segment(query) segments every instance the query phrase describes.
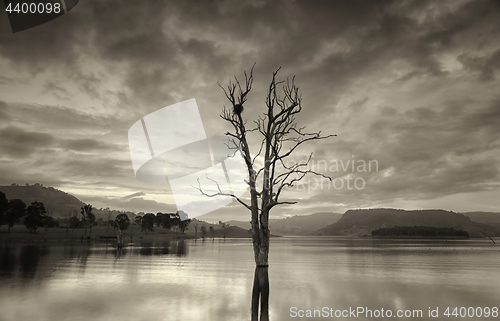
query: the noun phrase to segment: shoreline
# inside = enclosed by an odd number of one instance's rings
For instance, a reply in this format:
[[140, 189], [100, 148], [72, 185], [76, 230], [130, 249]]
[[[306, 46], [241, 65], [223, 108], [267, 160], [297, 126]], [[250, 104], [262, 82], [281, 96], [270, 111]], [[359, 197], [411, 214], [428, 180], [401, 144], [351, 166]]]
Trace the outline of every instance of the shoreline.
[[[22, 243], [47, 242], [117, 242], [117, 232], [110, 228], [103, 226], [97, 226], [93, 228], [90, 237], [88, 229], [86, 235], [84, 229], [74, 229], [74, 230], [63, 228], [51, 228], [46, 231], [40, 227], [35, 234], [29, 232], [25, 226], [17, 224], [12, 227], [10, 233], [7, 233], [7, 226], [0, 226], [0, 244], [9, 242]], [[130, 228], [123, 232], [123, 237], [125, 242], [138, 242], [155, 242], [179, 240], [202, 240], [200, 230], [196, 238], [193, 230], [187, 230], [185, 233], [173, 231], [161, 228], [155, 228], [154, 231], [142, 232], [137, 226]], [[232, 233], [228, 233], [227, 238], [252, 238], [251, 234], [245, 235]], [[216, 230], [214, 239], [224, 239], [221, 234], [220, 230]], [[212, 240], [212, 235], [207, 233], [204, 240]], [[273, 237], [279, 237], [281, 236], [271, 235]]]
[[[84, 242], [87, 241], [99, 241], [116, 242], [117, 234], [111, 227], [109, 230], [105, 227], [94, 227], [90, 236], [88, 230], [86, 235], [84, 229], [66, 230], [66, 228], [52, 228], [47, 230], [39, 229], [36, 234], [30, 233], [24, 226], [16, 225], [10, 229], [12, 230], [8, 234], [5, 226], [0, 227], [0, 242], [20, 242], [24, 243], [28, 242], [61, 241], [65, 242], [70, 241]], [[136, 228], [132, 230], [127, 230], [123, 233], [125, 241], [132, 240], [154, 241], [165, 240], [194, 239], [195, 237], [188, 234], [158, 229], [153, 232], [145, 233]]]

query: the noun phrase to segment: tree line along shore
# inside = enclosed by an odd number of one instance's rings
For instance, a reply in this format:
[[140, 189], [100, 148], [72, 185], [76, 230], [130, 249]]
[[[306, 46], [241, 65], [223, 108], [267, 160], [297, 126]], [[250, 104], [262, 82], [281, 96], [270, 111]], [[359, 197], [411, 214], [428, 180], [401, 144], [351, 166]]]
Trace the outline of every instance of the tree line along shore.
[[0, 238], [11, 240], [75, 240], [114, 239], [125, 241], [129, 239], [193, 238], [203, 238], [250, 237], [249, 231], [224, 223], [212, 224], [194, 219], [181, 220], [179, 213], [147, 213], [143, 215], [134, 215], [130, 218], [126, 213], [119, 214], [113, 219], [108, 216], [108, 220], [96, 219], [92, 205], [88, 204], [81, 207], [79, 215], [75, 212], [66, 218], [53, 218], [47, 211], [43, 203], [36, 201], [27, 206], [21, 199], [7, 199], [4, 193], [0, 191]]

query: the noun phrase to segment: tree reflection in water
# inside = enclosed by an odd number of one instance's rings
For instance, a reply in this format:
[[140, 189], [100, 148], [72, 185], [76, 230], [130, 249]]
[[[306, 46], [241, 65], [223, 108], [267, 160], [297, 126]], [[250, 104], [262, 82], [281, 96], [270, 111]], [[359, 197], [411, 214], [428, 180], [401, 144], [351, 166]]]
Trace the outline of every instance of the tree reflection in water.
[[3, 250], [2, 254], [0, 257], [0, 277], [5, 277], [3, 276], [9, 277], [15, 272], [16, 264], [16, 257], [15, 248], [11, 247], [8, 243]]
[[[188, 252], [187, 245], [186, 241], [182, 240], [175, 240], [171, 241], [169, 240], [158, 242], [142, 242], [132, 249], [132, 253], [136, 255], [145, 256], [154, 256], [171, 255], [175, 255], [179, 257], [186, 256]], [[124, 247], [121, 253], [121, 256], [124, 256], [126, 252], [126, 247]]]
[[259, 298], [260, 300], [260, 321], [269, 321], [269, 293], [270, 289], [269, 284], [268, 267], [256, 266], [255, 271], [253, 288], [252, 292], [251, 313], [251, 321], [258, 321], [259, 311]]
[[47, 254], [48, 250], [44, 245], [41, 249], [38, 245], [29, 244], [31, 245], [26, 245], [21, 248], [19, 259], [20, 269], [22, 277], [30, 279], [35, 277], [35, 274], [38, 268], [41, 258]]

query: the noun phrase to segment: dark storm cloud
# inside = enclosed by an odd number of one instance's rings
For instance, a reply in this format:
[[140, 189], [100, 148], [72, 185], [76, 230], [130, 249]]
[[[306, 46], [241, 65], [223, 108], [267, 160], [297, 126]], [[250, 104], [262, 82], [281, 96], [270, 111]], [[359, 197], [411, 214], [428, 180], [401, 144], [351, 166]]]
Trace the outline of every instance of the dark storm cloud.
[[[188, 21], [181, 21], [171, 30], [162, 31], [165, 21], [175, 9], [176, 4], [159, 1], [144, 1], [139, 4], [125, 3], [118, 1], [110, 1], [104, 2], [88, 2], [72, 12], [70, 18], [60, 22], [54, 21], [41, 27], [34, 28], [14, 36], [7, 30], [0, 35], [0, 54], [20, 66], [26, 66], [32, 71], [67, 68], [63, 71], [69, 74], [80, 86], [85, 91], [95, 98], [101, 98], [98, 92], [100, 85], [107, 80], [100, 75], [82, 72], [86, 68], [78, 63], [77, 57], [91, 48], [90, 55], [97, 55], [100, 60], [105, 60], [110, 68], [121, 62], [128, 64], [124, 70], [112, 70], [125, 75], [124, 84], [130, 94], [121, 93], [121, 103], [127, 106], [147, 105], [146, 103], [163, 105], [165, 100], [174, 102], [168, 93], [180, 87], [189, 80], [192, 73], [199, 73], [208, 67], [214, 71], [228, 59], [216, 58], [214, 43], [200, 39], [183, 39], [179, 37]], [[186, 59], [192, 59], [199, 62], [193, 71], [187, 66]], [[214, 3], [208, 7], [217, 7]], [[65, 16], [57, 20], [65, 19]]]
[[[242, 49], [231, 45], [231, 41], [237, 41], [249, 48], [260, 47], [258, 55], [250, 55], [243, 62], [246, 68], [254, 61], [262, 61], [257, 67], [267, 71], [274, 69], [283, 64], [290, 65], [301, 63], [309, 59], [326, 37], [331, 38], [360, 23], [374, 22], [376, 15], [383, 11], [385, 4], [360, 3], [326, 6], [320, 10], [316, 7], [322, 4], [292, 3], [283, 3], [266, 3], [263, 7], [250, 4], [236, 4], [232, 2], [170, 3], [151, 1], [125, 5], [121, 2], [87, 2], [69, 15], [50, 23], [64, 24], [64, 28], [53, 25], [51, 29], [49, 24], [21, 33], [16, 38], [7, 32], [2, 32], [0, 52], [5, 57], [19, 64], [28, 64], [33, 70], [51, 68], [64, 62], [74, 64], [80, 48], [83, 52], [90, 42], [93, 49], [103, 59], [114, 62], [123, 61], [132, 64], [125, 83], [141, 102], [161, 95], [161, 89], [151, 90], [164, 84], [186, 83], [193, 74], [214, 84], [220, 74], [227, 70], [231, 74], [235, 73], [234, 64], [241, 64]], [[356, 57], [349, 65], [358, 65]], [[212, 34], [211, 39], [204, 39], [208, 33]], [[113, 15], [108, 14], [112, 8]], [[90, 30], [94, 36], [90, 38]]]
[[[381, 119], [373, 123], [369, 136], [382, 140], [386, 153], [377, 155], [381, 164], [386, 164], [382, 168], [391, 167], [396, 174], [382, 180], [376, 185], [379, 192], [391, 194], [394, 196], [406, 194], [410, 197], [433, 197], [458, 193], [484, 190], [500, 179], [498, 162], [490, 156], [500, 152], [500, 134], [498, 130], [500, 123], [500, 114], [499, 101], [495, 100], [484, 106], [477, 106], [478, 102], [450, 102], [449, 108], [422, 107]], [[381, 144], [372, 139], [371, 143], [382, 148]]]
[[102, 98], [98, 90], [98, 89], [102, 84], [105, 80], [92, 73], [88, 74], [84, 74], [83, 72], [78, 71], [74, 71], [71, 73], [71, 77], [80, 87], [80, 88], [92, 97], [98, 99]]
[[[135, 3], [124, 3], [120, 1], [109, 1], [105, 2], [95, 1], [87, 4], [86, 9], [87, 13], [92, 21], [92, 28], [96, 33], [94, 40], [94, 45], [96, 49], [100, 51], [102, 57], [113, 60], [122, 60], [131, 61], [148, 64], [158, 62], [168, 61], [170, 56], [174, 54], [176, 50], [174, 43], [170, 43], [164, 36], [162, 32], [162, 26], [165, 18], [171, 5], [163, 1], [143, 1], [139, 4]], [[113, 14], [109, 15], [111, 9]]]
[[[448, 108], [438, 109], [433, 106], [416, 108], [403, 113], [395, 113], [391, 116], [384, 116], [371, 125], [370, 136], [378, 138], [385, 142], [391, 142], [389, 155], [396, 157], [403, 161], [413, 161], [425, 160], [430, 162], [434, 159], [438, 159], [450, 153], [463, 155], [471, 147], [483, 146], [482, 151], [488, 151], [495, 147], [498, 148], [498, 143], [500, 136], [498, 129], [500, 125], [500, 99], [495, 99], [485, 106], [475, 101], [465, 102], [450, 101]], [[472, 150], [477, 153], [478, 149]]]
[[58, 178], [54, 177], [53, 173], [40, 172], [34, 171], [32, 166], [28, 164], [20, 163], [18, 160], [14, 161], [10, 161], [2, 160], [2, 166], [0, 166], [0, 176], [2, 180], [0, 184], [3, 185], [9, 185], [13, 183], [23, 185], [27, 183], [31, 184], [43, 182], [44, 185], [49, 186], [61, 186], [65, 183], [63, 179]]
[[465, 68], [477, 74], [479, 80], [486, 81], [490, 81], [496, 79], [497, 75], [496, 75], [500, 70], [500, 49], [488, 55], [484, 56], [474, 56], [470, 54], [466, 53], [459, 55], [458, 59], [462, 64]]
[[42, 93], [48, 93], [54, 95], [59, 98], [62, 99], [69, 100], [69, 96], [70, 96], [69, 92], [61, 86], [57, 85], [51, 81], [50, 81], [45, 84], [44, 92]]
[[3, 155], [6, 155], [14, 157], [27, 157], [48, 146], [52, 145], [54, 138], [52, 135], [48, 134], [28, 131], [15, 127], [10, 126], [0, 129], [0, 149]]
[[[117, 128], [120, 124], [115, 117], [111, 117], [98, 115], [93, 115], [89, 113], [85, 113], [68, 107], [51, 105], [28, 104], [18, 103], [6, 104], [4, 111], [9, 115], [12, 122], [18, 123], [29, 126], [33, 129], [40, 130], [49, 128], [56, 133], [60, 131], [76, 130], [101, 131]], [[111, 126], [113, 123], [117, 125]]]
[[7, 77], [0, 75], [0, 84], [5, 85], [15, 86], [16, 85], [23, 84], [27, 83], [27, 80], [22, 78], [17, 78]]
[[120, 160], [104, 156], [96, 157], [91, 156], [85, 157], [81, 155], [76, 155], [71, 157], [66, 158], [61, 165], [62, 168], [60, 172], [61, 175], [70, 178], [77, 178], [83, 180], [93, 178], [105, 178], [109, 179], [123, 176], [125, 174], [130, 174], [132, 168], [129, 160]]
[[8, 107], [6, 103], [2, 101], [0, 101], [0, 120], [6, 121], [11, 119], [7, 113], [7, 109]]
[[68, 150], [81, 151], [100, 151], [110, 149], [115, 151], [119, 148], [115, 145], [107, 143], [94, 139], [86, 138], [88, 139], [79, 139], [65, 140], [60, 143], [60, 147]]
[[[335, 21], [329, 25], [337, 28], [330, 30], [326, 27], [327, 34], [322, 33], [323, 29], [319, 31], [319, 38], [332, 39], [339, 37], [349, 37], [347, 50], [327, 55], [323, 64], [318, 65], [318, 69], [311, 71], [311, 76], [324, 78], [324, 83], [331, 84], [332, 76], [339, 80], [333, 82], [342, 88], [352, 79], [362, 74], [375, 65], [400, 59], [411, 63], [414, 69], [405, 76], [406, 80], [418, 75], [441, 76], [445, 75], [440, 64], [436, 59], [436, 54], [462, 46], [469, 32], [482, 22], [492, 22], [499, 18], [499, 10], [490, 3], [479, 1], [468, 3], [456, 11], [442, 14], [439, 19], [420, 22], [413, 16], [420, 14], [429, 13], [434, 9], [427, 7], [428, 2], [417, 2], [395, 3], [387, 5], [382, 5], [376, 10], [371, 10], [364, 16], [352, 10], [347, 14], [350, 23], [340, 26], [336, 26]], [[331, 10], [322, 10], [320, 16], [324, 15], [334, 19], [333, 12], [339, 12], [332, 7]], [[442, 9], [445, 13], [447, 9], [445, 5]]]
[[[440, 74], [441, 70], [432, 54], [448, 46], [457, 45], [457, 36], [474, 27], [476, 22], [491, 19], [498, 11], [498, 7], [487, 1], [476, 1], [468, 3], [457, 11], [442, 15], [438, 21], [427, 21], [419, 24], [412, 15], [429, 11], [428, 2], [418, 1], [401, 3], [392, 1], [302, 2], [277, 1], [264, 3], [260, 5], [219, 1], [193, 2], [177, 2], [143, 1], [139, 4], [114, 1], [91, 1], [84, 4], [71, 14], [50, 23], [65, 25], [61, 28], [47, 24], [13, 36], [6, 30], [1, 35], [3, 56], [13, 60], [42, 65], [52, 62], [57, 58], [76, 55], [73, 45], [87, 45], [89, 40], [100, 57], [114, 61], [124, 61], [146, 65], [176, 66], [185, 54], [195, 55], [206, 66], [222, 67], [229, 68], [236, 59], [240, 59], [240, 53], [231, 51], [231, 43], [224, 47], [224, 59], [214, 61], [215, 41], [245, 41], [249, 46], [258, 45], [261, 53], [247, 64], [259, 57], [264, 70], [271, 70], [281, 65], [308, 63], [325, 41], [340, 37], [349, 38], [349, 55], [334, 53], [314, 71], [319, 72], [322, 67], [329, 67], [324, 72], [337, 72], [343, 77], [388, 54], [392, 57], [404, 57], [432, 74]], [[202, 39], [210, 34], [216, 34], [211, 40]], [[184, 34], [187, 29], [193, 33]], [[94, 32], [92, 39], [89, 30]], [[4, 16], [2, 23], [7, 23]], [[188, 66], [177, 66], [184, 69]]]
[[[442, 14], [438, 20], [417, 21], [416, 16], [437, 10], [424, 1], [405, 2], [379, 1], [320, 2], [312, 1], [293, 2], [239, 3], [222, 1], [192, 2], [175, 2], [143, 1], [139, 4], [114, 1], [89, 1], [66, 16], [51, 23], [64, 24], [64, 28], [35, 28], [14, 38], [7, 32], [3, 32], [0, 50], [3, 56], [20, 63], [37, 64], [41, 68], [59, 64], [55, 58], [73, 62], [78, 53], [74, 48], [91, 48], [99, 57], [112, 63], [125, 62], [129, 64], [124, 83], [130, 91], [122, 102], [158, 104], [173, 101], [168, 92], [178, 89], [195, 77], [214, 85], [217, 80], [224, 79], [257, 61], [257, 72], [266, 73], [279, 67], [302, 70], [316, 59], [317, 63], [300, 73], [305, 82], [314, 84], [311, 94], [323, 96], [327, 86], [340, 92], [354, 79], [371, 67], [397, 59], [405, 59], [415, 67], [405, 78], [426, 74], [438, 77], [444, 73], [434, 54], [460, 44], [460, 35], [475, 27], [478, 21], [492, 20], [498, 12], [497, 7], [483, 0], [468, 3], [456, 11]], [[341, 39], [345, 46], [338, 45], [328, 49], [327, 44]], [[91, 90], [93, 86], [83, 86]], [[446, 12], [446, 5], [441, 10]]]
[[457, 164], [442, 164], [436, 166], [431, 164], [410, 170], [399, 167], [395, 167], [394, 175], [384, 178], [374, 186], [368, 180], [367, 185], [369, 188], [365, 191], [368, 198], [372, 200], [376, 200], [382, 197], [387, 200], [392, 199], [418, 200], [419, 199], [433, 199], [448, 195], [452, 195], [460, 193], [474, 192], [492, 190], [498, 189], [499, 170], [498, 166], [494, 160], [473, 160], [469, 161], [464, 161]]

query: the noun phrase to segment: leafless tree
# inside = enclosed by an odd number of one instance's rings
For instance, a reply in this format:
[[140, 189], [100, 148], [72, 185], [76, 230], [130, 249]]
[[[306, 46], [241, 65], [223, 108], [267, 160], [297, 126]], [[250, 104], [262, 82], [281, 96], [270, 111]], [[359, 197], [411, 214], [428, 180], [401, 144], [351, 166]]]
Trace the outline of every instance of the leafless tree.
[[210, 225], [209, 230], [212, 235], [212, 243], [214, 240], [214, 235], [215, 231], [212, 225], [211, 227]]
[[[209, 194], [205, 193], [199, 184], [198, 188], [203, 195], [210, 197], [221, 195], [230, 196], [234, 198], [251, 212], [251, 219], [253, 246], [256, 265], [263, 267], [268, 266], [269, 241], [270, 235], [268, 224], [270, 210], [278, 205], [287, 204], [295, 204], [296, 202], [281, 200], [282, 193], [286, 188], [291, 187], [309, 174], [318, 175], [331, 180], [331, 178], [308, 168], [312, 153], [306, 161], [288, 165], [286, 161], [301, 145], [308, 142], [329, 138], [337, 135], [321, 135], [320, 131], [311, 133], [305, 132], [305, 127], [299, 127], [296, 121], [296, 115], [302, 111], [302, 99], [294, 77], [285, 81], [278, 81], [276, 77], [280, 69], [273, 72], [265, 102], [265, 110], [259, 118], [253, 121], [254, 126], [250, 128], [242, 117], [243, 105], [247, 100], [253, 84], [253, 66], [250, 73], [244, 72], [245, 80], [243, 85], [236, 76], [234, 81], [230, 80], [226, 89], [219, 84], [231, 105], [231, 109], [224, 107], [220, 117], [232, 125], [232, 130], [225, 134], [230, 137], [235, 152], [241, 153], [246, 165], [249, 179], [247, 183], [250, 189], [250, 204], [233, 194], [223, 193], [219, 187], [219, 193]], [[251, 154], [248, 136], [252, 132], [259, 133], [260, 147], [256, 154]]]
[[194, 219], [193, 218], [193, 223], [195, 224], [193, 224], [195, 231], [195, 240], [197, 239], [198, 225], [198, 220]]
[[201, 229], [202, 238], [204, 241], [206, 234], [206, 225], [201, 225], [200, 231]]
[[108, 214], [107, 217], [107, 223], [108, 221], [107, 228], [107, 236], [109, 236], [109, 230], [111, 218], [111, 213], [108, 209], [107, 214]]
[[69, 224], [72, 213], [70, 211], [68, 214], [66, 226], [66, 233], [70, 232], [69, 231]]

